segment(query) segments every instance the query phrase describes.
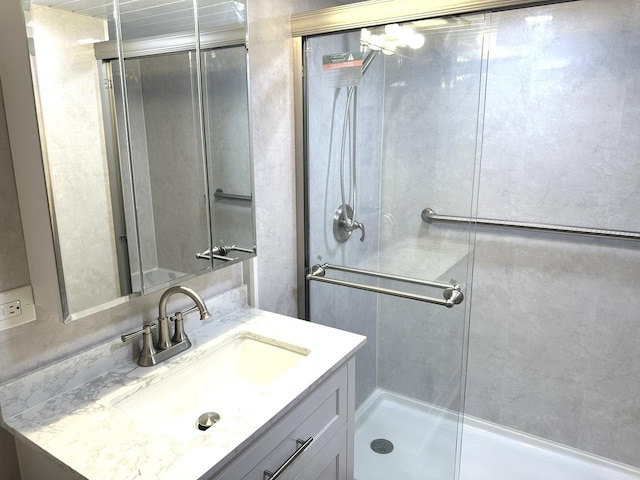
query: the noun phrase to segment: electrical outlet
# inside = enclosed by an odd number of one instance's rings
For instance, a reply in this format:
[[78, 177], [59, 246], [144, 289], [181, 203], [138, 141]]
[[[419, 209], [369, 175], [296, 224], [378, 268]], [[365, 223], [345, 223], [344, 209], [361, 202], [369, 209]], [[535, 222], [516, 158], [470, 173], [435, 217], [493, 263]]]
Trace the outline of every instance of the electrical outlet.
[[20, 300], [15, 300], [1, 305], [0, 306], [0, 321], [3, 320], [21, 315], [22, 313]]
[[20, 325], [29, 322], [36, 320], [35, 308], [31, 286], [30, 285], [5, 292], [0, 292], [0, 331]]

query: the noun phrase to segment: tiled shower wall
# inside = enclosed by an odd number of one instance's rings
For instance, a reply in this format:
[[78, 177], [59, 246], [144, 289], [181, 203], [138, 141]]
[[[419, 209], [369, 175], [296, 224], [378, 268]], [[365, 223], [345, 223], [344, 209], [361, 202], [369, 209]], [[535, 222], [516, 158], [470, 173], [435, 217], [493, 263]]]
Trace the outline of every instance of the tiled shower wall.
[[[640, 332], [640, 248], [638, 242], [481, 228], [477, 239], [469, 359], [467, 413], [636, 466], [640, 466], [640, 403], [636, 398], [640, 388], [640, 350], [636, 349]], [[640, 67], [634, 59], [640, 58], [640, 3], [630, 0], [589, 0], [492, 15], [478, 216], [640, 232], [640, 90]]]
[[[466, 413], [635, 466], [640, 466], [640, 402], [636, 399], [640, 386], [640, 353], [638, 349], [640, 298], [640, 248], [637, 242], [546, 233], [525, 233], [514, 229], [479, 227], [476, 241], [466, 399]], [[478, 206], [479, 217], [624, 230], [640, 231], [637, 212], [640, 206], [640, 68], [634, 59], [640, 58], [640, 4], [632, 0], [586, 0], [549, 6], [493, 13], [486, 18], [488, 29], [470, 44], [484, 38], [488, 61], [482, 69], [487, 93], [478, 88], [475, 108], [468, 99], [468, 114], [479, 108], [482, 134]], [[420, 224], [419, 211], [428, 206], [443, 214], [466, 216], [470, 208], [470, 174], [465, 178], [423, 164], [433, 149], [422, 154], [408, 139], [438, 137], [444, 133], [432, 120], [451, 108], [446, 102], [414, 103], [397, 112], [394, 118], [408, 118], [403, 140], [383, 162], [396, 162], [395, 176], [385, 182], [398, 193], [385, 197], [382, 214], [408, 215], [404, 222], [396, 221], [401, 234], [418, 235], [418, 244], [423, 250], [448, 238], [464, 238], [464, 229], [444, 224]], [[459, 90], [480, 79], [480, 59], [448, 49], [446, 40], [437, 49], [442, 70], [442, 84], [432, 83], [441, 99], [445, 90]], [[427, 397], [429, 393], [415, 388], [415, 377], [399, 379], [398, 360], [391, 354], [378, 360], [381, 377], [410, 394]], [[419, 356], [438, 354], [428, 342], [412, 346], [416, 331], [411, 322], [395, 321], [391, 327], [401, 349]], [[461, 118], [459, 137], [451, 128], [449, 142], [463, 142], [476, 131]], [[448, 157], [449, 169], [469, 169], [468, 156], [456, 154]], [[430, 78], [428, 71], [414, 79], [414, 88], [424, 89]], [[396, 249], [398, 265], [417, 250]], [[460, 63], [476, 62], [477, 70], [461, 74]], [[395, 309], [394, 319], [405, 317], [406, 312]], [[408, 181], [418, 175], [421, 182]]]

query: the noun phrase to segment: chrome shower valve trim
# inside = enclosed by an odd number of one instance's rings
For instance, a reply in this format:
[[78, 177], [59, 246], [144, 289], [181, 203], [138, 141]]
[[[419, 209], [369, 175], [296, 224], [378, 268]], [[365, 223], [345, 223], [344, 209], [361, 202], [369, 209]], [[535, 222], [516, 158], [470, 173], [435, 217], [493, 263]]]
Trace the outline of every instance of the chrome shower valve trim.
[[352, 232], [359, 229], [361, 232], [360, 241], [365, 241], [365, 227], [363, 223], [357, 221], [353, 218], [354, 214], [352, 207], [349, 204], [339, 206], [335, 211], [333, 218], [333, 229], [334, 237], [337, 241], [342, 243], [346, 241], [350, 238]]

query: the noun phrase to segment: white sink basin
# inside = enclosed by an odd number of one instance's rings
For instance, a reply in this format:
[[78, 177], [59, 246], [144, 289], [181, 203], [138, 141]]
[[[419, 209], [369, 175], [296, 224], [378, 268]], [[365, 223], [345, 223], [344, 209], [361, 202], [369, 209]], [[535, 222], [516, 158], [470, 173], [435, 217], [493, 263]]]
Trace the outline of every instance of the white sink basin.
[[164, 433], [181, 438], [191, 438], [205, 433], [197, 429], [197, 420], [200, 415], [207, 412], [216, 412], [221, 416], [221, 422], [241, 414], [242, 408], [251, 408], [251, 399], [256, 393], [269, 388], [281, 375], [305, 358], [311, 352], [307, 349], [270, 339], [250, 332], [240, 332], [230, 337], [198, 359], [169, 371], [148, 385], [135, 388], [118, 396], [110, 401], [111, 406], [143, 423], [161, 428]]

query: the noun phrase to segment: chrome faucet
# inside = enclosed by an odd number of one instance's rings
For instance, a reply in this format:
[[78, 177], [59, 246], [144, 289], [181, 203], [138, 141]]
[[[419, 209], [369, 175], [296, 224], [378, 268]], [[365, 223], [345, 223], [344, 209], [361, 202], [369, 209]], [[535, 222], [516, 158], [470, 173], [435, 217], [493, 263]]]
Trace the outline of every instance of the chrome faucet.
[[[159, 332], [158, 347], [161, 350], [165, 350], [177, 343], [185, 341], [190, 343], [184, 332], [183, 315], [193, 311], [197, 308], [200, 313], [200, 319], [204, 320], [211, 317], [200, 295], [194, 290], [188, 287], [178, 285], [168, 288], [162, 295], [159, 302], [159, 309], [158, 328]], [[169, 332], [168, 321], [170, 320], [167, 316], [167, 304], [170, 297], [177, 293], [181, 293], [190, 297], [194, 302], [196, 306], [184, 312], [178, 312], [170, 319], [174, 321], [175, 327], [174, 337], [169, 340]]]
[[[180, 286], [172, 286], [162, 294], [159, 304], [159, 314], [157, 327], [158, 333], [158, 342], [154, 345], [151, 331], [157, 326], [152, 324], [147, 324], [140, 330], [121, 336], [123, 343], [142, 334], [143, 342], [138, 362], [139, 366], [153, 366], [191, 347], [191, 343], [184, 330], [183, 315], [199, 310], [201, 320], [208, 319], [210, 315], [202, 298], [196, 291], [188, 287]], [[170, 297], [180, 292], [194, 300], [195, 306], [183, 312], [179, 311], [169, 318], [167, 314], [167, 304]], [[174, 336], [169, 338], [169, 320], [174, 321]]]

